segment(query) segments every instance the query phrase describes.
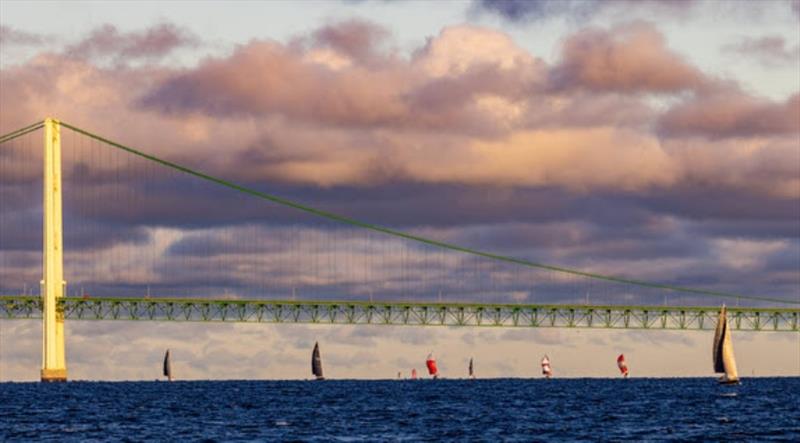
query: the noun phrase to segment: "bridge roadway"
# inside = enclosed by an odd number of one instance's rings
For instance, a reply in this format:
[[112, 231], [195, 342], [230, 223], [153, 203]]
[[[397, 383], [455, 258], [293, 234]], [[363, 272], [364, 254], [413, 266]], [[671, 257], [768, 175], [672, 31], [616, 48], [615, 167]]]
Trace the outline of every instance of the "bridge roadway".
[[[66, 319], [79, 320], [175, 321], [180, 322], [221, 322], [394, 325], [429, 326], [583, 328], [675, 330], [709, 330], [715, 327], [719, 307], [559, 305], [488, 304], [458, 303], [322, 301], [253, 299], [129, 298], [97, 298], [63, 297], [59, 303], [59, 312], [64, 312]], [[730, 307], [728, 313], [730, 322], [736, 330], [800, 332], [800, 309], [776, 308]], [[41, 318], [42, 300], [37, 296], [0, 296], [0, 319], [28, 319]]]

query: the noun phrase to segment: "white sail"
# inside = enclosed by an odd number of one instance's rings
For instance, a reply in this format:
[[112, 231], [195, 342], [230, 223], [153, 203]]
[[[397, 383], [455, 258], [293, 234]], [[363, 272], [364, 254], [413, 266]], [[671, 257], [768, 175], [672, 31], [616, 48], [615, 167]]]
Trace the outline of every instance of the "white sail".
[[550, 365], [550, 361], [547, 355], [545, 355], [541, 361], [542, 372], [543, 374], [546, 378], [550, 378], [552, 374], [552, 370]]
[[720, 382], [727, 383], [734, 383], [738, 381], [738, 373], [734, 356], [731, 332], [727, 319], [727, 310], [724, 304], [720, 311], [716, 328], [713, 347], [713, 355], [714, 371], [718, 373], [722, 373], [726, 374], [720, 380]]

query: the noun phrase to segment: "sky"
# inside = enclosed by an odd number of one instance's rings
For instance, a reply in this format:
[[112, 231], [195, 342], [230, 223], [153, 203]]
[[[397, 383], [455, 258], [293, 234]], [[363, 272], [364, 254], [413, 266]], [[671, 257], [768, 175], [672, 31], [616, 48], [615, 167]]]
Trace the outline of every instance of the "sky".
[[[106, 137], [252, 187], [351, 217], [440, 240], [543, 263], [657, 282], [800, 301], [800, 1], [727, 2], [698, 0], [520, 1], [439, 2], [356, 0], [313, 2], [1, 2], [0, 7], [0, 134], [52, 115]], [[203, 294], [242, 298], [264, 290], [273, 296], [403, 297], [419, 292], [456, 301], [559, 302], [632, 296], [631, 301], [655, 303], [650, 295], [605, 292], [603, 285], [569, 294], [561, 290], [574, 282], [494, 264], [375, 238], [355, 229], [337, 229], [175, 175], [155, 175], [142, 163], [122, 157], [97, 155], [97, 146], [77, 138], [65, 139], [65, 245], [70, 291], [153, 291], [165, 295]], [[140, 324], [124, 322], [68, 322], [68, 366], [73, 379], [154, 379], [164, 348], [171, 347], [180, 378], [307, 378], [310, 348], [320, 340], [329, 373], [336, 378], [384, 378], [422, 366], [428, 351], [435, 350], [446, 375], [460, 376], [471, 355], [483, 376], [535, 376], [540, 356], [547, 352], [560, 376], [614, 376], [616, 355], [624, 351], [635, 376], [710, 376], [710, 332], [602, 331], [257, 325]], [[0, 163], [0, 288], [4, 293], [37, 286], [40, 249], [35, 135], [8, 145]], [[800, 338], [797, 334], [735, 333], [740, 374], [800, 376]], [[0, 380], [33, 380], [38, 377], [40, 326], [37, 321], [0, 321]], [[314, 263], [303, 262], [294, 251], [306, 251]], [[698, 302], [664, 297], [663, 303]]]

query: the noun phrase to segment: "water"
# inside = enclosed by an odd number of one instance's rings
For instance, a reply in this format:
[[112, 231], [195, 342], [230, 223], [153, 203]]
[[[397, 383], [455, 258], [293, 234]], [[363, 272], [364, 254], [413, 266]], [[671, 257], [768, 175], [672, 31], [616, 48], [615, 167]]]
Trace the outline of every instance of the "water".
[[616, 440], [753, 440], [800, 441], [800, 378], [769, 378], [747, 379], [738, 387], [719, 386], [710, 378], [696, 379], [567, 379], [540, 380], [506, 379], [467, 381], [336, 381], [314, 382], [283, 381], [159, 382], [71, 382], [66, 384], [0, 383], [0, 441], [52, 440], [57, 441], [97, 440], [320, 441], [574, 440], [579, 441]]

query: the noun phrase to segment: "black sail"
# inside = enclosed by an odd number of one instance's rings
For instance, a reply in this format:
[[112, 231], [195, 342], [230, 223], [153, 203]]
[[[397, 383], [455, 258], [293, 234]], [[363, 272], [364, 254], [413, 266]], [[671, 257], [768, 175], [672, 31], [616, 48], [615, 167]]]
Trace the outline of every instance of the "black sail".
[[163, 366], [163, 375], [170, 378], [171, 380], [171, 375], [172, 375], [171, 371], [170, 352], [171, 351], [167, 350], [164, 357]]
[[720, 311], [715, 331], [715, 335], [713, 345], [713, 362], [714, 372], [719, 373], [724, 373], [725, 369], [722, 357], [724, 340], [725, 342], [725, 337], [728, 333], [727, 316], [726, 307], [723, 305]]
[[318, 379], [323, 379], [323, 373], [320, 354], [319, 347], [318, 343], [315, 343], [315, 346], [313, 350], [311, 363], [312, 369], [312, 374]]
[[473, 359], [471, 358], [469, 362], [469, 375], [471, 378], [474, 374], [473, 365]]

